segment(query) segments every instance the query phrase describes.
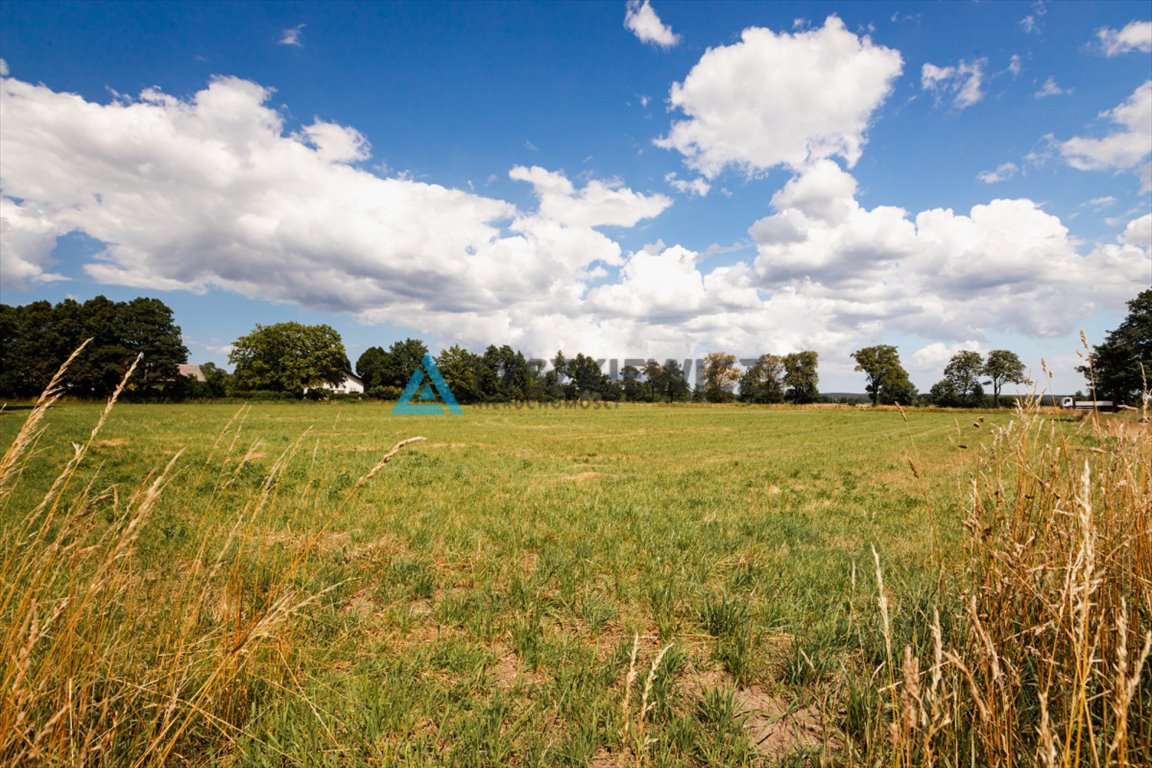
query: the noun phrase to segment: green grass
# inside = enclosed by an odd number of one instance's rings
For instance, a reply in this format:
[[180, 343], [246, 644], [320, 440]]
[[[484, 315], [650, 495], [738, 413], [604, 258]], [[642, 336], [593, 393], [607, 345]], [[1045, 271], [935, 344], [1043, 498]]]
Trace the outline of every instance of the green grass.
[[[286, 574], [299, 595], [316, 595], [269, 648], [269, 672], [249, 676], [233, 730], [206, 728], [174, 751], [173, 762], [236, 765], [767, 765], [813, 753], [836, 754], [836, 740], [851, 730], [860, 691], [830, 703], [845, 670], [883, 660], [871, 547], [880, 551], [892, 597], [914, 607], [934, 598], [943, 579], [961, 568], [962, 509], [977, 448], [991, 427], [1009, 415], [858, 409], [636, 406], [607, 409], [479, 410], [452, 417], [391, 416], [385, 404], [339, 404], [117, 405], [70, 486], [113, 526], [117, 502], [183, 449], [154, 511], [139, 535], [134, 575], [158, 598], [176, 588], [188, 563], [220, 547], [245, 508], [243, 544], [222, 553], [245, 595], [273, 595]], [[54, 407], [11, 496], [0, 510], [7, 531], [32, 509], [99, 416], [99, 406], [67, 403]], [[743, 725], [812, 708], [843, 710], [848, 713], [814, 739], [771, 738], [756, 751]], [[357, 483], [399, 439], [424, 435], [352, 496]], [[0, 442], [11, 443], [26, 412], [0, 413]], [[635, 636], [640, 637], [632, 696], [624, 696]], [[649, 669], [661, 648], [672, 643], [656, 671]], [[769, 698], [786, 711], [765, 715]], [[651, 676], [650, 707], [640, 698]]]

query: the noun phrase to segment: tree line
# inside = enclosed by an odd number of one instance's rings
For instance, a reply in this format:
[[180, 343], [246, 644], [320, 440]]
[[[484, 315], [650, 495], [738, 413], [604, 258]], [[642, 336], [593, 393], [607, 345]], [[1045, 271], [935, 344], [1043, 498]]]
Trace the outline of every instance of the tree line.
[[986, 405], [984, 386], [991, 385], [993, 389], [992, 406], [999, 407], [1002, 387], [1007, 383], [1028, 384], [1024, 365], [1016, 353], [1008, 350], [992, 350], [985, 359], [978, 351], [963, 350], [954, 354], [944, 369], [944, 378], [934, 384], [927, 396], [920, 395], [910, 379], [900, 360], [897, 348], [890, 345], [879, 345], [856, 350], [851, 354], [856, 363], [855, 370], [866, 375], [866, 391], [873, 405], [882, 404], [927, 404], [945, 407], [978, 407]]
[[[189, 356], [170, 308], [154, 297], [118, 302], [99, 296], [82, 303], [67, 299], [55, 305], [43, 300], [20, 306], [0, 305], [0, 397], [34, 397], [44, 389], [57, 369], [87, 338], [92, 340], [71, 366], [64, 384], [70, 395], [107, 398], [138, 354], [141, 358], [127, 397], [178, 399], [234, 396], [323, 397], [353, 369], [338, 332], [329, 326], [290, 322], [259, 326], [236, 340], [229, 356], [232, 374], [210, 362], [199, 366], [205, 381], [179, 375], [179, 367]], [[721, 351], [700, 360], [692, 383], [686, 366], [675, 360], [630, 363], [609, 376], [593, 356], [558, 353], [549, 361], [532, 358], [508, 345], [491, 345], [476, 353], [454, 344], [432, 358], [459, 403], [575, 399], [640, 402], [683, 402], [810, 403], [825, 400], [819, 391], [818, 354], [810, 350], [743, 360]], [[1004, 385], [1027, 383], [1023, 361], [1011, 350], [993, 350], [985, 356], [971, 349], [955, 353], [928, 394], [918, 393], [892, 344], [860, 348], [851, 354], [871, 403], [971, 407], [988, 404], [985, 387], [991, 387], [991, 405], [999, 406]], [[1123, 403], [1138, 403], [1152, 371], [1152, 288], [1129, 301], [1127, 318], [1087, 355], [1086, 364], [1079, 367], [1096, 397]], [[355, 369], [369, 396], [395, 400], [428, 350], [423, 341], [409, 338], [385, 348], [373, 345], [357, 359]]]
[[[702, 360], [701, 384], [691, 384], [686, 367], [677, 360], [649, 360], [623, 366], [614, 377], [603, 371], [601, 362], [581, 352], [569, 357], [559, 350], [550, 362], [531, 358], [507, 345], [489, 345], [482, 354], [453, 345], [432, 358], [458, 403], [500, 402], [522, 400], [569, 400], [584, 399], [636, 402], [678, 402], [697, 401], [722, 402], [738, 399], [748, 402], [815, 402], [819, 398], [816, 352], [808, 351], [781, 356], [764, 354], [743, 372], [738, 369], [735, 356], [715, 352]], [[412, 372], [429, 350], [419, 339], [407, 339], [393, 343], [389, 348], [371, 347], [357, 359], [356, 369], [369, 395], [390, 399], [398, 397]], [[741, 384], [739, 395], [734, 394], [735, 384]]]
[[83, 397], [104, 398], [113, 392], [136, 357], [142, 355], [126, 395], [141, 397], [182, 386], [178, 372], [179, 365], [187, 362], [188, 352], [170, 308], [157, 298], [138, 298], [125, 302], [117, 302], [99, 296], [81, 303], [69, 298], [53, 306], [49, 301], [38, 301], [22, 306], [0, 305], [0, 397], [35, 397], [41, 393], [64, 361], [87, 339], [91, 341], [70, 367], [64, 384], [70, 394]]
[[[984, 386], [992, 386], [992, 406], [999, 407], [1004, 384], [1030, 384], [1023, 363], [1015, 353], [1008, 350], [993, 350], [985, 358], [977, 351], [965, 350], [955, 353], [944, 369], [944, 378], [935, 384], [926, 396], [918, 395], [900, 361], [896, 348], [888, 344], [859, 349], [851, 355], [856, 361], [856, 370], [866, 374], [866, 390], [873, 405], [894, 403], [909, 404], [919, 403], [950, 407], [975, 407], [987, 404]], [[1127, 303], [1128, 314], [1118, 327], [1109, 333], [1103, 343], [1094, 346], [1086, 357], [1087, 363], [1076, 368], [1085, 377], [1087, 390], [1093, 399], [1110, 400], [1119, 404], [1138, 404], [1152, 385], [1152, 288], [1143, 291]]]

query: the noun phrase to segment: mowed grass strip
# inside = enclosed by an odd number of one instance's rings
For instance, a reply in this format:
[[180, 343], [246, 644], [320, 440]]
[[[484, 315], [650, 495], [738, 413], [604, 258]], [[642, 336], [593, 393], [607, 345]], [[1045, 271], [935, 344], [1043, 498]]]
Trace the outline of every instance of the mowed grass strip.
[[[253, 583], [275, 582], [276, 570], [306, 549], [308, 559], [292, 576], [300, 594], [320, 595], [299, 614], [285, 677], [253, 684], [239, 729], [201, 740], [188, 762], [257, 765], [603, 765], [639, 761], [661, 765], [752, 764], [838, 748], [838, 673], [873, 658], [879, 648], [871, 547], [881, 552], [890, 589], [910, 602], [927, 602], [960, 563], [961, 511], [973, 459], [986, 433], [1009, 415], [851, 409], [672, 406], [466, 408], [463, 416], [392, 416], [387, 404], [117, 405], [74, 484], [124, 494], [184, 450], [137, 545], [141, 573], [177, 588], [181, 565], [227, 533], [250, 498], [271, 497], [247, 523], [243, 566]], [[54, 407], [3, 513], [6, 527], [31, 508], [98, 417], [99, 407], [70, 403]], [[423, 435], [353, 497], [348, 494], [392, 445]], [[0, 415], [0, 437], [7, 446], [20, 427], [21, 411]]]

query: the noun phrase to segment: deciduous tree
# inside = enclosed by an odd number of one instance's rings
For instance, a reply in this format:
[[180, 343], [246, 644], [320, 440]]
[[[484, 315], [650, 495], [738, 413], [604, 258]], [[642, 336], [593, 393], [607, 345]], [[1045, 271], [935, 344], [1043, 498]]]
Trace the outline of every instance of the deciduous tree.
[[1112, 400], [1122, 403], [1135, 403], [1139, 401], [1145, 385], [1145, 378], [1152, 387], [1152, 287], [1140, 293], [1128, 303], [1129, 312], [1124, 321], [1114, 330], [1110, 332], [1102, 344], [1095, 346], [1090, 358], [1091, 366], [1081, 366], [1077, 369], [1085, 375], [1099, 398]]
[[387, 353], [381, 346], [371, 346], [364, 351], [357, 360], [355, 368], [357, 374], [363, 382], [365, 390], [368, 391], [384, 385], [384, 381], [388, 365], [387, 360]]
[[704, 393], [706, 399], [710, 402], [725, 402], [732, 399], [732, 392], [741, 377], [741, 372], [737, 366], [737, 360], [734, 355], [715, 352], [707, 354], [704, 360], [704, 374], [705, 378]]
[[205, 378], [205, 387], [208, 397], [223, 397], [227, 395], [231, 386], [231, 373], [209, 361], [199, 366], [202, 374]]
[[[0, 351], [0, 393], [7, 395], [36, 396], [47, 385], [55, 371], [67, 356], [60, 357], [60, 349], [67, 344], [55, 338], [54, 307], [47, 301], [37, 301], [26, 305], [14, 307], [4, 307], [7, 327]], [[73, 347], [77, 346], [84, 340], [78, 337]]]
[[999, 399], [1003, 385], [1007, 383], [1020, 384], [1028, 383], [1023, 362], [1015, 353], [1008, 350], [994, 350], [989, 353], [984, 365], [983, 373], [988, 379], [993, 388], [993, 398], [995, 407], [999, 407]]
[[137, 354], [143, 354], [136, 373], [136, 383], [138, 387], [153, 388], [175, 380], [180, 365], [187, 361], [188, 351], [183, 343], [180, 328], [175, 325], [172, 310], [159, 299], [139, 297], [117, 307], [119, 339], [132, 358]]
[[642, 374], [641, 370], [635, 366], [631, 365], [626, 365], [621, 371], [621, 379], [620, 384], [623, 397], [627, 402], [640, 402], [646, 399], [650, 401], [650, 397], [646, 398], [645, 385], [641, 380]]
[[784, 360], [785, 373], [783, 382], [786, 388], [785, 399], [789, 401], [802, 404], [816, 402], [820, 397], [818, 387], [819, 378], [818, 373], [818, 357], [817, 352], [809, 350], [785, 355]]
[[664, 366], [655, 360], [649, 360], [644, 363], [642, 370], [644, 381], [644, 399], [649, 402], [659, 402], [668, 400], [668, 384]]
[[445, 382], [459, 403], [473, 403], [480, 400], [479, 381], [478, 373], [483, 363], [482, 357], [459, 346], [455, 345], [442, 351], [434, 360]]
[[756, 362], [747, 368], [740, 380], [740, 401], [763, 404], [784, 402], [784, 360], [778, 355], [766, 354], [759, 357]]
[[266, 326], [257, 325], [253, 332], [236, 340], [228, 360], [235, 366], [234, 375], [236, 385], [239, 390], [267, 390], [285, 392], [301, 397], [307, 389], [340, 383], [349, 365], [340, 335], [328, 325], [304, 325], [293, 321]]
[[929, 392], [928, 398], [932, 404], [942, 407], [960, 407], [961, 400], [952, 381], [946, 378], [939, 381], [932, 386]]
[[902, 366], [896, 346], [878, 345], [864, 348], [851, 353], [856, 362], [855, 370], [865, 373], [867, 380], [866, 390], [873, 404], [909, 403], [916, 397], [916, 388], [912, 385], [907, 372]]
[[508, 345], [497, 346], [489, 344], [483, 356], [478, 374], [478, 383], [481, 397], [488, 401], [498, 401], [521, 400], [530, 396], [532, 384], [529, 364], [523, 354]]
[[600, 364], [594, 359], [579, 352], [577, 355], [567, 360], [563, 372], [568, 379], [566, 394], [570, 399], [581, 398], [603, 398], [608, 387], [609, 378], [603, 371]]
[[409, 338], [394, 342], [389, 348], [383, 360], [381, 385], [395, 387], [403, 389], [423, 360], [424, 355], [428, 353], [428, 349], [423, 340]]
[[966, 407], [972, 407], [980, 405], [983, 400], [983, 389], [980, 380], [985, 364], [983, 358], [977, 351], [963, 350], [954, 354], [944, 369], [945, 379], [951, 384], [951, 388], [960, 405]]
[[661, 374], [664, 387], [663, 398], [670, 402], [679, 402], [687, 400], [691, 391], [683, 366], [677, 361], [669, 358], [663, 365]]

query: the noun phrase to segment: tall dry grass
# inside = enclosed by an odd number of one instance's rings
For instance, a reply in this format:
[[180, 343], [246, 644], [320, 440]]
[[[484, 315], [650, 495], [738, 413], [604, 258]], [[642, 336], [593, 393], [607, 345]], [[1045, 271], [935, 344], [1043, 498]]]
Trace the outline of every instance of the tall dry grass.
[[656, 742], [655, 738], [647, 735], [649, 717], [656, 705], [656, 701], [653, 695], [653, 687], [662, 663], [675, 644], [671, 643], [664, 646], [652, 660], [643, 688], [639, 709], [634, 712], [630, 703], [633, 689], [638, 680], [640, 670], [638, 666], [640, 645], [640, 637], [637, 633], [633, 638], [628, 669], [624, 682], [624, 689], [621, 707], [622, 718], [621, 741], [631, 751], [633, 764], [637, 767], [650, 764], [649, 748]]
[[[187, 470], [214, 479], [214, 489], [204, 497], [176, 501], [191, 513], [218, 504], [219, 514], [188, 514], [199, 526], [175, 563], [144, 564], [138, 556], [138, 542], [180, 463], [182, 451], [164, 460], [132, 488], [99, 490], [98, 475], [77, 488], [80, 468], [134, 370], [133, 363], [84, 443], [77, 446], [36, 503], [28, 503], [27, 468], [50, 407], [58, 401], [65, 363], [0, 461], [0, 659], [0, 765], [140, 766], [208, 764], [226, 754], [253, 711], [266, 699], [291, 693], [300, 620], [307, 606], [322, 594], [302, 590], [302, 573], [320, 534], [315, 533], [277, 556], [260, 543], [258, 523], [279, 502], [279, 482], [301, 441], [288, 448], [273, 464], [256, 492], [246, 495], [227, 492], [253, 451], [238, 452], [243, 413], [226, 427], [204, 466]], [[396, 455], [407, 440], [393, 448], [353, 489], [354, 493]]]
[[973, 483], [967, 520], [966, 571], [950, 592], [955, 600], [947, 631], [941, 629], [940, 613], [922, 617], [900, 652], [896, 652], [879, 558], [876, 566], [888, 670], [879, 715], [873, 726], [869, 761], [896, 766], [1152, 766], [1152, 688], [1149, 659], [1152, 648], [1152, 429], [1147, 414], [1088, 419], [1072, 429], [1030, 403], [1020, 407], [1013, 422], [998, 431]]

